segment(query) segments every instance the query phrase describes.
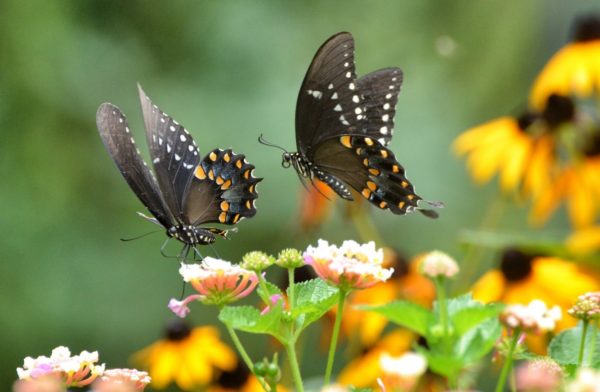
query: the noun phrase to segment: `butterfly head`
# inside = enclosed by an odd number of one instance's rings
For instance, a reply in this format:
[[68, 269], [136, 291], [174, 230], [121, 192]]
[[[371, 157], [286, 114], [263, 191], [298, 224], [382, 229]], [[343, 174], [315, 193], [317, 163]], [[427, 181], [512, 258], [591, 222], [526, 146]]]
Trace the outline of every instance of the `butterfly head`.
[[289, 168], [292, 164], [292, 154], [288, 152], [284, 152], [282, 155], [282, 163], [281, 163], [283, 168]]

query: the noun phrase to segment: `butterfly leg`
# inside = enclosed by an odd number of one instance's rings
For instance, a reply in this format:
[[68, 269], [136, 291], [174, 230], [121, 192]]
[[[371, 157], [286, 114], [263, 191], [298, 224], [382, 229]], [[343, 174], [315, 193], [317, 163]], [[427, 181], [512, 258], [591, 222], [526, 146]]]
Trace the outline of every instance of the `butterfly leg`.
[[174, 258], [174, 256], [170, 256], [165, 253], [164, 250], [166, 246], [169, 242], [171, 238], [167, 238], [163, 244], [160, 249], [161, 255], [166, 258]]
[[194, 260], [196, 260], [196, 256], [200, 257], [199, 258], [199, 261], [202, 261], [203, 259], [203, 257], [199, 250], [198, 251], [197, 247], [193, 246], [194, 256]]

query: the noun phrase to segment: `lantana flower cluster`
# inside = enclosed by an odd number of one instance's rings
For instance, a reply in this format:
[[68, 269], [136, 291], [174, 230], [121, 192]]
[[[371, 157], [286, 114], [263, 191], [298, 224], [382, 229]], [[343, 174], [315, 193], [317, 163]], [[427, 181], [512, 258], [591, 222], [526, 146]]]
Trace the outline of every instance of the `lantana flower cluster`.
[[105, 368], [105, 364], [97, 365], [98, 359], [98, 351], [93, 352], [83, 351], [78, 355], [72, 355], [69, 349], [63, 346], [59, 346], [53, 350], [50, 357], [40, 356], [36, 358], [28, 357], [24, 359], [23, 367], [16, 368], [19, 379], [24, 380], [34, 379], [46, 376], [52, 376], [58, 378], [67, 386], [71, 386], [78, 387], [88, 385], [94, 381], [98, 376], [103, 374]]
[[32, 392], [49, 391], [62, 392], [71, 387], [83, 387], [93, 384], [94, 392], [134, 392], [143, 391], [152, 380], [147, 372], [130, 369], [105, 369], [105, 364], [97, 364], [99, 357], [97, 351], [91, 352], [83, 351], [78, 355], [71, 355], [70, 349], [62, 345], [52, 350], [51, 356], [26, 357], [22, 367], [16, 368], [19, 379], [14, 388], [15, 392]]
[[553, 331], [556, 326], [556, 322], [562, 319], [562, 312], [560, 306], [554, 306], [550, 309], [542, 300], [533, 300], [528, 305], [516, 304], [507, 306], [502, 313], [500, 317], [501, 321], [509, 328], [513, 330], [519, 329], [524, 332], [533, 332], [540, 333]]
[[347, 290], [367, 288], [390, 278], [393, 272], [393, 268], [383, 268], [383, 249], [376, 249], [374, 241], [362, 245], [352, 240], [344, 241], [341, 246], [331, 245], [325, 240], [320, 239], [316, 247], [309, 246], [304, 253], [305, 263], [311, 266], [319, 277], [331, 284]]
[[574, 306], [568, 310], [568, 314], [578, 319], [587, 321], [600, 318], [600, 292], [595, 292], [591, 293], [587, 293], [580, 296]]

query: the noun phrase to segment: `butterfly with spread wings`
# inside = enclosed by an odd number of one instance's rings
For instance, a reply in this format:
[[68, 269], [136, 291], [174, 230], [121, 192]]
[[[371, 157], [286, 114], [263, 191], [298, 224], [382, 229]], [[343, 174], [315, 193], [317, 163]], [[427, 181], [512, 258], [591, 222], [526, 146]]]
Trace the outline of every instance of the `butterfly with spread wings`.
[[178, 258], [185, 259], [192, 248], [198, 254], [197, 245], [213, 244], [217, 236], [227, 238], [228, 231], [213, 227], [200, 226], [209, 223], [233, 225], [241, 220], [255, 216], [256, 184], [263, 179], [253, 177], [254, 166], [247, 162], [243, 154], [236, 154], [230, 150], [214, 149], [201, 159], [197, 144], [186, 129], [152, 103], [140, 86], [138, 86], [147, 138], [154, 171], [150, 170], [141, 156], [129, 129], [125, 115], [112, 103], [104, 103], [99, 107], [96, 117], [98, 130], [106, 148], [130, 187], [152, 215], [151, 217], [140, 213], [142, 217], [164, 228], [168, 237], [176, 239], [185, 244]]
[[[428, 217], [434, 218], [438, 216], [434, 210], [420, 208], [419, 203], [422, 199], [415, 193], [412, 185], [405, 176], [404, 168], [397, 162], [393, 152], [386, 147], [393, 135], [395, 108], [402, 80], [402, 71], [397, 68], [387, 68], [376, 71], [357, 79], [354, 60], [354, 41], [351, 33], [343, 32], [331, 37], [319, 48], [306, 74], [298, 96], [296, 110], [296, 139], [298, 152], [284, 152], [282, 164], [285, 168], [293, 166], [300, 178], [317, 179], [325, 183], [343, 199], [353, 200], [350, 187], [378, 207], [400, 215], [418, 210]], [[441, 202], [427, 202], [432, 207], [443, 207]]]

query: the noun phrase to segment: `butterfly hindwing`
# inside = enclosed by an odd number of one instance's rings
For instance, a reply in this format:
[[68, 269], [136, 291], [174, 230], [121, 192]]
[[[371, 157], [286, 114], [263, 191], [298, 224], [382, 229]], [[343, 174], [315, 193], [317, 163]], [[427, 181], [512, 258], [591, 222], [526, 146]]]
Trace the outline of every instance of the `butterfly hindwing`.
[[256, 184], [263, 179], [253, 177], [254, 166], [248, 163], [243, 154], [236, 154], [229, 150], [214, 149], [199, 164], [196, 169], [184, 204], [184, 212], [192, 224], [196, 225], [209, 222], [233, 225], [243, 218], [248, 218], [254, 216], [256, 212], [254, 202], [257, 197]]
[[362, 128], [365, 135], [376, 139], [385, 146], [389, 143], [393, 135], [395, 111], [402, 82], [402, 71], [398, 68], [386, 68], [368, 74], [358, 79], [359, 90], [364, 98], [364, 104], [366, 113], [364, 121], [362, 123]]
[[193, 176], [194, 171], [200, 160], [199, 151], [196, 143], [186, 129], [176, 121], [154, 105], [142, 89], [138, 85], [148, 144], [151, 157], [160, 189], [164, 198], [172, 212], [183, 222], [187, 220], [183, 211], [183, 202], [188, 188]]
[[157, 182], [153, 174], [146, 165], [139, 153], [132, 136], [125, 116], [119, 108], [109, 103], [104, 103], [99, 107], [96, 117], [98, 130], [105, 146], [125, 179], [135, 194], [163, 226], [168, 227], [172, 226], [174, 220], [161, 196]]
[[311, 155], [313, 146], [331, 137], [343, 134], [360, 132], [359, 123], [365, 118], [363, 99], [358, 88], [354, 60], [354, 42], [350, 33], [340, 33], [333, 36], [319, 48], [306, 74], [299, 92], [296, 109], [296, 138], [298, 150], [305, 155]]
[[373, 138], [361, 136], [344, 135], [337, 139], [331, 139], [321, 145], [315, 153], [315, 170], [321, 170], [346, 184], [358, 192], [373, 204], [382, 209], [388, 209], [397, 214], [402, 215], [417, 209], [420, 197], [414, 193], [414, 188], [405, 176], [404, 168], [397, 162], [393, 153]]

